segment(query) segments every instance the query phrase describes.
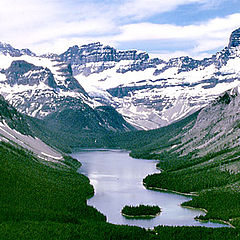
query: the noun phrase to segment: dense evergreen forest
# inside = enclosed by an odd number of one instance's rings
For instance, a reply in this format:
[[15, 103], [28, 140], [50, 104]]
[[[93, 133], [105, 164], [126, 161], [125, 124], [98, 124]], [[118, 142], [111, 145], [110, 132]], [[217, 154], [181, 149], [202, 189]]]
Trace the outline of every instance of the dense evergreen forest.
[[[86, 199], [93, 195], [93, 189], [88, 180], [85, 176], [76, 173], [75, 168], [59, 167], [53, 168], [41, 163], [31, 153], [7, 143], [0, 142], [0, 158], [1, 162], [0, 167], [0, 239], [28, 240], [37, 239], [96, 239], [120, 239], [190, 239], [199, 239], [199, 235], [204, 239], [239, 239], [239, 232], [235, 229], [225, 228], [221, 229], [217, 229], [178, 227], [159, 227], [151, 231], [137, 227], [121, 226], [106, 223], [106, 218], [95, 209], [86, 205]], [[68, 160], [74, 166], [76, 166], [76, 162], [70, 158]]]
[[238, 165], [238, 157], [240, 154], [240, 149], [234, 148], [206, 155], [201, 158], [179, 157], [173, 158], [172, 156], [166, 157], [158, 163], [158, 167], [164, 170], [159, 174], [148, 175], [143, 181], [145, 186], [148, 188], [157, 188], [185, 193], [191, 193], [198, 196], [193, 196], [193, 200], [189, 202], [183, 203], [183, 206], [188, 206], [198, 208], [204, 208], [209, 212], [204, 216], [200, 216], [200, 220], [210, 220], [208, 219], [223, 220], [229, 222], [236, 227], [240, 226], [239, 216], [240, 218], [240, 194], [239, 190], [240, 174], [227, 169], [227, 166], [233, 166]]

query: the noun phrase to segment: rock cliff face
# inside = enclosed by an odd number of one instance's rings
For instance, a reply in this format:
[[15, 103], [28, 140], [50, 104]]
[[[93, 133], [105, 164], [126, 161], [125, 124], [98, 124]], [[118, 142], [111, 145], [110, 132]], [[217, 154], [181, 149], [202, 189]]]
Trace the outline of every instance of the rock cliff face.
[[196, 151], [199, 156], [205, 155], [206, 153], [210, 153], [218, 152], [222, 150], [231, 149], [236, 147], [236, 150], [239, 146], [240, 122], [240, 86], [234, 88], [223, 93], [213, 101], [201, 110], [194, 125], [191, 130], [190, 130], [181, 136], [181, 145], [178, 149], [176, 145], [176, 152], [181, 152], [181, 154], [186, 155], [192, 151]]
[[240, 44], [240, 28], [239, 28], [234, 31], [232, 33], [230, 37], [230, 39], [229, 43], [228, 48], [235, 47], [239, 46]]
[[8, 83], [11, 87], [15, 85], [30, 85], [28, 86], [38, 85], [42, 82], [46, 85], [53, 88], [56, 87], [56, 83], [54, 79], [53, 75], [49, 69], [33, 65], [23, 60], [16, 60], [18, 61], [13, 61], [8, 69], [0, 71], [6, 76], [6, 83]]
[[158, 59], [153, 59], [149, 60], [149, 55], [145, 52], [138, 52], [137, 50], [133, 50], [119, 51], [112, 47], [108, 46], [104, 46], [98, 42], [97, 43], [93, 43], [86, 45], [80, 47], [76, 46], [71, 47], [65, 52], [59, 56], [62, 61], [67, 62], [71, 64], [73, 69], [74, 75], [81, 74], [87, 76], [93, 73], [98, 73], [115, 67], [117, 62], [126, 61], [133, 61], [135, 62], [131, 65], [124, 68], [119, 68], [117, 71], [121, 73], [128, 71], [132, 71], [137, 70], [135, 71], [144, 70], [150, 67], [154, 67], [162, 61]]
[[95, 43], [93, 43], [79, 47], [76, 45], [72, 47], [70, 47], [67, 51], [60, 55], [61, 60], [66, 62], [70, 62], [72, 65], [77, 64], [83, 64], [93, 62], [106, 62], [110, 61], [117, 62], [124, 60], [145, 60], [149, 59], [149, 57], [147, 53], [139, 53], [135, 50], [131, 50], [121, 51], [115, 49], [115, 48], [108, 46], [104, 46], [99, 42]]

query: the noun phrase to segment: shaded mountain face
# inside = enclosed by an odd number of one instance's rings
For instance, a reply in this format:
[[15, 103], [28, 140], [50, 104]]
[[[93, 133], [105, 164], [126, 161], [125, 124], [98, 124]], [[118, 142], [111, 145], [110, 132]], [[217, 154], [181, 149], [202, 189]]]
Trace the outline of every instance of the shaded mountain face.
[[194, 126], [182, 139], [182, 143], [184, 143], [184, 147], [178, 150], [186, 154], [197, 149], [199, 153], [197, 154], [200, 156], [209, 152], [217, 152], [225, 149], [229, 149], [239, 147], [240, 125], [240, 86], [236, 87], [236, 88], [229, 90], [221, 95], [207, 106], [201, 110]]
[[50, 128], [57, 128], [60, 132], [61, 130], [66, 132], [74, 134], [79, 133], [82, 131], [90, 133], [96, 133], [100, 132], [103, 134], [107, 132], [107, 131], [120, 132], [135, 130], [135, 128], [125, 121], [121, 115], [113, 108], [109, 106], [100, 106], [93, 109], [89, 107], [86, 103], [81, 109], [67, 108], [61, 111], [50, 114], [43, 119]]
[[42, 82], [46, 85], [52, 88], [56, 87], [56, 83], [54, 79], [53, 75], [49, 69], [33, 65], [23, 60], [17, 60], [12, 62], [9, 68], [5, 70], [2, 70], [2, 73], [5, 74], [7, 82], [11, 87], [15, 85], [30, 85], [28, 86], [38, 85]]
[[228, 48], [235, 47], [239, 46], [240, 44], [240, 28], [239, 28], [234, 31], [232, 33], [230, 37], [230, 39], [229, 43]]

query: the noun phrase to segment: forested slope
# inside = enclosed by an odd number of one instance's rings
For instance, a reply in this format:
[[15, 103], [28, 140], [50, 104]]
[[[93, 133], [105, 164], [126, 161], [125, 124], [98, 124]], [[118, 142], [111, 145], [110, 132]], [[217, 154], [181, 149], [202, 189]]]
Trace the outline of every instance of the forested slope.
[[227, 221], [236, 226], [240, 226], [239, 220], [240, 216], [240, 149], [239, 142], [240, 130], [239, 125], [240, 119], [239, 115], [240, 99], [238, 87], [225, 93], [218, 98], [209, 105], [201, 110], [194, 123], [190, 128], [182, 127], [188, 131], [182, 131], [172, 136], [171, 132], [165, 136], [160, 136], [153, 145], [150, 144], [145, 146], [143, 151], [138, 149], [132, 151], [131, 155], [137, 157], [159, 159], [158, 167], [163, 171], [159, 174], [155, 174], [148, 176], [144, 179], [144, 185], [148, 188], [156, 188], [197, 195], [191, 202], [182, 205], [200, 208], [205, 208], [209, 212], [204, 216], [199, 217], [203, 220], [214, 219]]
[[179, 235], [178, 239], [197, 239], [198, 236], [207, 237], [203, 239], [227, 239], [238, 239], [238, 232], [234, 229], [224, 229], [190, 228], [178, 228], [160, 227], [153, 231], [148, 231], [138, 227], [120, 226], [106, 223], [106, 218], [95, 209], [86, 205], [86, 198], [93, 195], [93, 189], [86, 177], [75, 172], [75, 170], [64, 167], [55, 169], [41, 163], [30, 153], [20, 148], [16, 148], [9, 144], [0, 142], [0, 239], [8, 240], [49, 239], [84, 239], [88, 240], [97, 239], [103, 240], [124, 239], [138, 239], [142, 240], [159, 239], [173, 239]]

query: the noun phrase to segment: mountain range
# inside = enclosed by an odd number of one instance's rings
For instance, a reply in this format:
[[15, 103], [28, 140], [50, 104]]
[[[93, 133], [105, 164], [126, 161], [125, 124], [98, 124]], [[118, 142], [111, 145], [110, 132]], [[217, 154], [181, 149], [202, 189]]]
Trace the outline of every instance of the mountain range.
[[[236, 87], [239, 83], [240, 46], [240, 28], [231, 34], [228, 46], [210, 57], [202, 60], [196, 60], [186, 56], [175, 58], [165, 61], [158, 58], [150, 58], [147, 53], [134, 50], [118, 50], [109, 46], [104, 46], [98, 42], [80, 46], [72, 46], [65, 52], [61, 54], [47, 54], [38, 56], [28, 49], [17, 50], [8, 44], [0, 44], [0, 94], [22, 113], [42, 119], [54, 113], [59, 115], [63, 110], [80, 111], [85, 112], [85, 109], [91, 109], [97, 116], [95, 120], [99, 128], [103, 127], [103, 122], [107, 121], [100, 112], [106, 111], [104, 115], [107, 116], [109, 111], [117, 110], [124, 118], [121, 126], [106, 125], [102, 128], [119, 131], [127, 131], [134, 128], [141, 129], [152, 129], [165, 126], [189, 115], [205, 106], [226, 90]], [[109, 108], [101, 108], [106, 105]], [[88, 128], [87, 124], [82, 128]]]

